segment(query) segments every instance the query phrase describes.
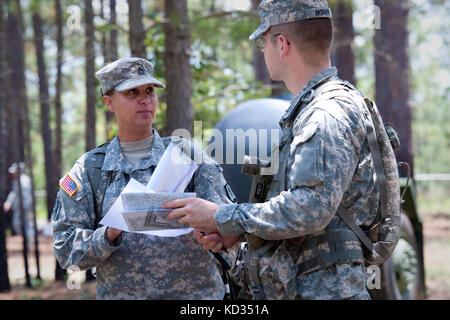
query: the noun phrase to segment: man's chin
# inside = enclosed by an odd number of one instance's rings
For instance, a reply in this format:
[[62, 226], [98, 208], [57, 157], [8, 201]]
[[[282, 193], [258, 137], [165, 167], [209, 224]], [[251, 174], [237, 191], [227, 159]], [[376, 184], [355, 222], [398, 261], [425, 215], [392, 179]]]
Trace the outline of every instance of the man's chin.
[[282, 77], [280, 77], [275, 74], [270, 73], [270, 79], [273, 81], [284, 81], [280, 78]]

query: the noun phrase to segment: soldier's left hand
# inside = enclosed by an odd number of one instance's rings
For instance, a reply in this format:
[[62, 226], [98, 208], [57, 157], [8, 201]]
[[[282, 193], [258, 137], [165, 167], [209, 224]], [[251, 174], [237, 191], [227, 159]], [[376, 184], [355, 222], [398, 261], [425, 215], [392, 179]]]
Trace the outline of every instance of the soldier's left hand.
[[208, 251], [209, 250], [216, 252], [222, 251], [222, 249], [227, 249], [233, 246], [239, 239], [239, 235], [235, 236], [223, 236], [215, 232], [207, 234], [195, 230], [194, 235], [195, 239], [202, 245], [204, 250]]
[[168, 209], [174, 209], [167, 215], [167, 220], [178, 219], [178, 223], [183, 224], [189, 224], [190, 227], [200, 231], [209, 233], [217, 231], [217, 224], [214, 215], [220, 205], [200, 198], [186, 198], [184, 199], [178, 199], [166, 203], [161, 207]]
[[213, 251], [214, 252], [218, 252], [222, 250], [223, 246], [222, 239], [220, 235], [214, 232], [208, 234], [194, 230], [194, 236], [198, 243], [202, 245], [204, 250], [208, 251], [209, 250]]

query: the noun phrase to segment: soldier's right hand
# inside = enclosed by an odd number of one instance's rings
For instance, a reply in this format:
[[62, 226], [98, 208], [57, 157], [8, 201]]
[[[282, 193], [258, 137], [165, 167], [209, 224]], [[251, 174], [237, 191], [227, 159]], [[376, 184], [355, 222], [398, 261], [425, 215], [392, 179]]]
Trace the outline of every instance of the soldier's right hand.
[[122, 232], [122, 230], [117, 229], [110, 227], [108, 227], [105, 232], [105, 235], [107, 239], [110, 244], [114, 244], [116, 239], [117, 239]]

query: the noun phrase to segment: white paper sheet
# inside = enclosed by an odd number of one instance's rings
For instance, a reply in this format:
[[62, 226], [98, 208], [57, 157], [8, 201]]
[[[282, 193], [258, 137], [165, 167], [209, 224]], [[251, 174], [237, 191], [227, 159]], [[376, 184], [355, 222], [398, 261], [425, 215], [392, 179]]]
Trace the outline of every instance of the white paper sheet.
[[[129, 231], [122, 215], [123, 209], [122, 200], [121, 196], [119, 196], [108, 211], [104, 217], [100, 220], [99, 224], [111, 227], [125, 231]], [[147, 192], [146, 186], [140, 183], [136, 179], [131, 178], [129, 182], [126, 186], [121, 192], [124, 193], [131, 192], [129, 193], [138, 192]]]
[[[121, 193], [152, 192], [183, 192], [189, 183], [198, 165], [178, 148], [174, 143], [171, 143], [166, 150], [160, 160], [147, 186], [140, 183], [136, 180], [132, 178]], [[100, 224], [129, 232], [127, 225], [122, 215], [123, 207], [121, 196], [120, 195], [99, 223]], [[149, 231], [138, 231], [138, 233], [163, 237], [176, 237], [193, 231], [192, 227], [183, 229], [172, 229]]]
[[148, 189], [157, 192], [183, 192], [187, 186], [198, 166], [195, 162], [184, 153], [173, 143], [171, 143], [163, 154], [147, 186]]

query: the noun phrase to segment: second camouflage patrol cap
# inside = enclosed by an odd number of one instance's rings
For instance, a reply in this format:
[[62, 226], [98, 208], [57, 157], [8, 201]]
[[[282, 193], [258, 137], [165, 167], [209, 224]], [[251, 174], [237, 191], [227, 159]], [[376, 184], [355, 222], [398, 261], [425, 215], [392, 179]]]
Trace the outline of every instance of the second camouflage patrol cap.
[[265, 33], [271, 26], [275, 25], [304, 20], [318, 18], [331, 18], [332, 16], [330, 8], [329, 8], [326, 0], [264, 0], [259, 4], [258, 11], [261, 18], [261, 24], [258, 28], [249, 38], [251, 40], [255, 40]]
[[105, 66], [96, 73], [96, 77], [100, 81], [102, 94], [104, 94], [111, 90], [122, 91], [148, 84], [152, 84], [156, 87], [164, 88], [165, 86], [159, 81], [153, 77], [153, 65], [147, 59], [132, 57], [127, 57], [115, 61]]

